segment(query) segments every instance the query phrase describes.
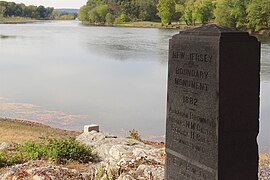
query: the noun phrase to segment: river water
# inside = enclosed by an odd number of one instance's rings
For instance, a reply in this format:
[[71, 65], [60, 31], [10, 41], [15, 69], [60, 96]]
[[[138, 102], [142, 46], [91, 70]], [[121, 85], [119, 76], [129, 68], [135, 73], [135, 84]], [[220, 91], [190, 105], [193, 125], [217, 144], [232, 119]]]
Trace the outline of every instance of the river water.
[[[127, 135], [129, 130], [134, 129], [139, 130], [140, 134], [150, 139], [164, 139], [165, 127], [166, 90], [168, 40], [174, 34], [179, 33], [175, 30], [166, 30], [150, 28], [93, 27], [86, 27], [75, 21], [48, 21], [30, 24], [0, 25], [0, 117], [7, 117], [33, 120], [49, 124], [56, 127], [78, 130], [82, 129], [83, 125], [96, 123], [101, 126], [101, 130], [123, 135]], [[270, 148], [270, 119], [270, 42], [268, 37], [259, 37], [263, 43], [262, 50], [261, 104], [259, 146], [262, 151]]]

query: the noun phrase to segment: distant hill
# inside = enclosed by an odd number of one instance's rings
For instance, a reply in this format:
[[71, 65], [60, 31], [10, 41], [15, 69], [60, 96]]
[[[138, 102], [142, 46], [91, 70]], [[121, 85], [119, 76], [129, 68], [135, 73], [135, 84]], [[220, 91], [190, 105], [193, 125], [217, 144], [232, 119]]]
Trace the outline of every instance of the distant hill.
[[72, 14], [77, 15], [78, 11], [78, 9], [68, 9], [62, 8], [64, 9], [55, 9], [53, 10], [61, 13], [59, 14]]

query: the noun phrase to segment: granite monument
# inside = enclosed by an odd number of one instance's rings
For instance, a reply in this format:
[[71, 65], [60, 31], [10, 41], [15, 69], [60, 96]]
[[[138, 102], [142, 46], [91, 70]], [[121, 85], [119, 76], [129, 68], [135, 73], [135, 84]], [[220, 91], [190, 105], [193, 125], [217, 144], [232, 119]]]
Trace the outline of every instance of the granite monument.
[[201, 27], [189, 30], [183, 31], [171, 38], [169, 47], [168, 82], [167, 109], [166, 132], [166, 159], [165, 180], [258, 180], [258, 147], [256, 139], [259, 131], [259, 99], [260, 77], [260, 44], [255, 37], [249, 35], [248, 33], [228, 28], [220, 27], [216, 25], [206, 25]]

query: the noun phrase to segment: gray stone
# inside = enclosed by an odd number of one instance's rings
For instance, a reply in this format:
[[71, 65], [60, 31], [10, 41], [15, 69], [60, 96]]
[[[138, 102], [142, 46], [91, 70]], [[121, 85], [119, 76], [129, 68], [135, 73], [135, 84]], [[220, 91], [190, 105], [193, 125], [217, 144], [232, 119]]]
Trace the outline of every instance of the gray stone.
[[164, 179], [164, 167], [159, 166], [143, 165], [139, 165], [137, 169], [137, 173], [141, 173], [142, 174], [149, 179], [162, 180]]
[[9, 143], [4, 142], [0, 144], [0, 151], [7, 151], [10, 145]]
[[194, 29], [181, 32], [173, 37], [170, 41], [168, 76], [167, 114], [166, 129], [166, 172], [165, 179], [170, 180], [258, 180], [258, 150], [256, 138], [258, 134], [259, 120], [259, 89], [260, 81], [259, 77], [260, 69], [260, 44], [255, 37], [249, 36], [248, 33], [238, 31], [213, 25], [209, 25]]
[[36, 175], [34, 175], [33, 178], [33, 180], [44, 180], [44, 178], [40, 176]]
[[117, 179], [118, 180], [135, 180], [135, 177], [134, 179], [131, 175], [124, 173], [120, 175]]

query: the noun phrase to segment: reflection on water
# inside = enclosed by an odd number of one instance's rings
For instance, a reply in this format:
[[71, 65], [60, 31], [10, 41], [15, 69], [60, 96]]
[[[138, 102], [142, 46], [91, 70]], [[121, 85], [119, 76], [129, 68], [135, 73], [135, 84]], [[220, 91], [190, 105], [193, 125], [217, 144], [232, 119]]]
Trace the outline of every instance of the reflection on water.
[[264, 81], [270, 81], [270, 44], [263, 44], [261, 48], [262, 57], [261, 62], [261, 79]]
[[0, 35], [0, 39], [15, 38], [15, 36], [10, 36], [4, 35]]
[[[103, 130], [118, 133], [122, 129], [126, 130], [137, 129], [144, 135], [164, 135], [165, 127], [165, 113], [166, 89], [168, 38], [177, 31], [167, 31], [156, 29], [97, 27], [87, 27], [81, 26], [76, 22], [49, 22], [45, 23], [9, 25], [0, 25], [0, 34], [18, 37], [0, 40], [0, 80], [1, 84], [0, 97], [4, 97], [10, 102], [14, 102], [22, 104], [32, 104], [42, 108], [37, 111], [33, 108], [22, 110], [31, 111], [31, 116], [10, 109], [5, 110], [9, 112], [1, 112], [3, 116], [12, 114], [12, 117], [42, 121], [41, 115], [45, 109], [49, 114], [53, 111], [76, 115], [76, 124], [73, 119], [68, 122], [73, 122], [68, 128], [80, 128], [85, 124], [96, 123], [100, 124]], [[63, 116], [56, 118], [57, 113], [53, 113], [54, 120], [60, 122]], [[57, 127], [61, 127], [63, 123], [53, 122]]]
[[261, 92], [260, 94], [261, 98], [261, 102], [260, 107], [261, 105], [260, 112], [260, 133], [258, 139], [259, 139], [260, 147], [261, 151], [269, 151], [270, 149], [270, 132], [269, 134], [270, 126], [270, 76], [270, 36], [258, 36], [258, 39], [263, 43], [261, 49], [261, 56], [262, 54], [261, 63]]
[[258, 138], [261, 150], [262, 151], [269, 151], [270, 149], [270, 132], [269, 134], [270, 126], [270, 107], [270, 79], [267, 80], [269, 81], [262, 81], [261, 84], [261, 100], [260, 107], [261, 105], [260, 112], [260, 133]]
[[[122, 131], [126, 132], [134, 128], [146, 136], [163, 136], [165, 131], [166, 82], [167, 76], [167, 63], [168, 39], [178, 31], [172, 30], [167, 30], [143, 28], [84, 27], [75, 21], [56, 22], [41, 22], [33, 24], [0, 25], [0, 80], [1, 84], [0, 93], [0, 116], [34, 120], [44, 122], [59, 127], [74, 129], [82, 128], [83, 124], [99, 123], [102, 130], [118, 133]], [[261, 117], [261, 127], [259, 142], [261, 150], [270, 147], [269, 136], [269, 109], [270, 101], [269, 97], [270, 69], [270, 45], [266, 42], [262, 47]]]

